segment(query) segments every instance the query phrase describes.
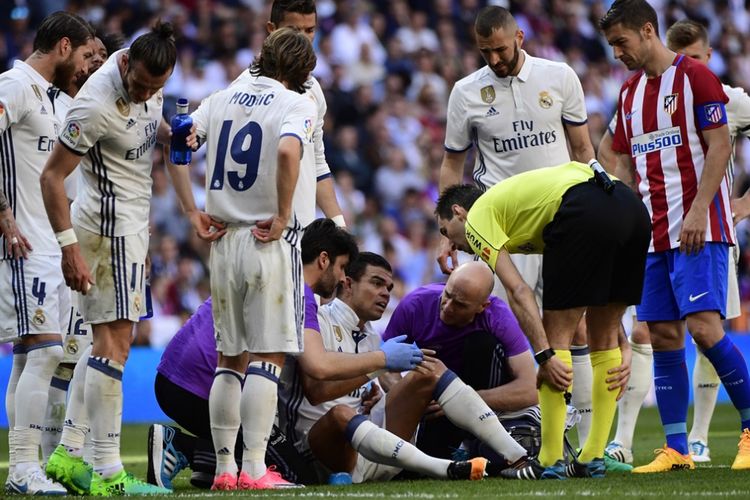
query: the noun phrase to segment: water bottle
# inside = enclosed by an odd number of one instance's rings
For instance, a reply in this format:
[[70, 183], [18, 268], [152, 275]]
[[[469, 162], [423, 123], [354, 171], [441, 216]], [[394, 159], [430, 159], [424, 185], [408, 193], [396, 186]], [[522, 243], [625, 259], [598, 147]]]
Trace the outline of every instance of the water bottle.
[[188, 100], [184, 98], [180, 98], [177, 102], [177, 114], [171, 118], [171, 129], [170, 160], [172, 164], [179, 165], [186, 165], [190, 163], [192, 150], [186, 144], [186, 139], [189, 135], [193, 124], [192, 118], [188, 113]]

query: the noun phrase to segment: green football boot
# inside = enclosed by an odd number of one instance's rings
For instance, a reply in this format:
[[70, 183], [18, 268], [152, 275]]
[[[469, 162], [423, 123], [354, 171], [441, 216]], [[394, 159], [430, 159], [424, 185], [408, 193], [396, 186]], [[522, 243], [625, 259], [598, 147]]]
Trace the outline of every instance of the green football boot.
[[122, 469], [120, 472], [109, 478], [105, 479], [98, 474], [93, 475], [90, 485], [90, 495], [95, 496], [145, 495], [154, 495], [171, 494], [172, 490], [149, 484], [136, 478]]
[[48, 460], [45, 470], [47, 476], [61, 484], [71, 493], [81, 495], [85, 495], [89, 493], [91, 483], [92, 479], [93, 469], [91, 465], [84, 461], [82, 457], [76, 457], [69, 454], [63, 445], [58, 445]]

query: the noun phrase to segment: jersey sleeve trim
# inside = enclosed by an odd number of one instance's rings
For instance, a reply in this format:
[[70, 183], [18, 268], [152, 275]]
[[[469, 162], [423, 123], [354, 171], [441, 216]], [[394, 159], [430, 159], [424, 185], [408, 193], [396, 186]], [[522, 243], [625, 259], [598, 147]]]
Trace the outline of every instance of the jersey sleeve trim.
[[562, 122], [567, 125], [577, 126], [581, 126], [587, 124], [587, 119], [580, 122], [571, 120], [569, 120], [563, 117]]
[[304, 142], [302, 138], [297, 134], [289, 132], [290, 133], [287, 133], [281, 134], [280, 138], [281, 138], [289, 136], [297, 138], [300, 142], [304, 144]]
[[63, 146], [68, 150], [77, 156], [81, 157], [85, 156], [88, 152], [81, 152], [77, 151], [62, 141], [56, 141]]
[[316, 182], [319, 182], [328, 178], [331, 178], [333, 173], [329, 172], [328, 173], [321, 175], [316, 178]]
[[447, 146], [444, 146], [445, 151], [453, 153], [462, 153], [468, 151], [472, 146], [471, 142], [469, 145], [462, 149], [457, 149], [451, 148]]

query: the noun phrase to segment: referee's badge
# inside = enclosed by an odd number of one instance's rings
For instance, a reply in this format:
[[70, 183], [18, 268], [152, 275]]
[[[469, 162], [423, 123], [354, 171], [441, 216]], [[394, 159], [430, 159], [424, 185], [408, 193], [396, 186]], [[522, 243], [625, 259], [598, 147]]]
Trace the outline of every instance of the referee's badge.
[[539, 93], [539, 104], [542, 108], [547, 109], [551, 108], [553, 104], [553, 100], [548, 91], [543, 91]]
[[664, 109], [667, 114], [671, 115], [676, 111], [678, 103], [678, 95], [680, 95], [676, 93], [674, 94], [668, 95], [664, 97]]
[[488, 104], [494, 102], [496, 95], [494, 87], [491, 85], [483, 87], [480, 91], [480, 94], [483, 101]]

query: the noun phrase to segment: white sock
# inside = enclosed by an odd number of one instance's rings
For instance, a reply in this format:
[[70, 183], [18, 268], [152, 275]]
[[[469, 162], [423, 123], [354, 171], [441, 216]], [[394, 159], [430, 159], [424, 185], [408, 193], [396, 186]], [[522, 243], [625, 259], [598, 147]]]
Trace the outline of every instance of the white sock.
[[527, 455], [526, 450], [508, 434], [494, 413], [474, 389], [468, 386], [449, 369], [441, 377], [435, 390], [435, 398], [442, 408], [449, 420], [457, 426], [472, 433], [478, 438], [486, 443], [495, 451], [512, 463]]
[[45, 463], [60, 441], [65, 416], [66, 408], [67, 390], [74, 371], [70, 368], [62, 366], [58, 366], [52, 378], [49, 389], [47, 406], [45, 414], [44, 426], [42, 430], [41, 444], [43, 460]]
[[63, 355], [62, 345], [58, 342], [38, 344], [27, 349], [27, 359], [16, 388], [16, 393], [20, 396], [15, 399], [15, 430], [14, 435], [16, 459], [16, 464], [29, 463], [39, 464], [39, 448], [41, 440], [41, 429], [43, 425], [47, 405], [50, 382], [54, 372], [61, 360]]
[[696, 358], [693, 373], [694, 411], [693, 423], [690, 432], [688, 440], [693, 441], [699, 440], [707, 444], [708, 442], [708, 433], [710, 424], [716, 404], [720, 383], [720, 379], [715, 369], [709, 360], [697, 348]]
[[637, 344], [631, 342], [632, 354], [631, 373], [626, 392], [618, 403], [617, 431], [614, 439], [624, 447], [632, 450], [633, 435], [640, 409], [653, 381], [653, 350], [650, 344]]
[[577, 429], [579, 447], [582, 447], [586, 441], [591, 427], [592, 409], [592, 381], [593, 375], [589, 350], [587, 345], [578, 345], [570, 348], [572, 358], [573, 382], [571, 403], [579, 412], [581, 418], [576, 427]]
[[[90, 345], [82, 354], [75, 367], [68, 391], [69, 395], [63, 429], [60, 442], [71, 455], [80, 457], [83, 453], [83, 449], [89, 435], [89, 423], [88, 414], [84, 402], [87, 369], [92, 347]], [[91, 454], [89, 463], [93, 463], [93, 452]], [[92, 443], [89, 437], [88, 442]]]
[[410, 443], [384, 429], [380, 428], [368, 420], [364, 416], [358, 415], [351, 420], [347, 427], [347, 432], [351, 433], [350, 443], [355, 450], [370, 461], [421, 473], [434, 477], [441, 478], [447, 478], [447, 471], [450, 461], [436, 458], [426, 455]]
[[123, 402], [122, 385], [123, 366], [107, 358], [92, 355], [88, 360], [88, 367], [86, 371], [85, 392], [84, 398], [91, 428], [91, 437], [94, 449], [94, 468], [104, 479], [113, 476], [123, 468], [120, 456], [120, 440], [122, 417], [122, 406]]
[[243, 453], [242, 470], [248, 474], [254, 479], [258, 479], [266, 473], [265, 455], [269, 437], [271, 433], [277, 409], [278, 378], [282, 369], [273, 363], [259, 361], [250, 363], [247, 372], [242, 393], [241, 404], [241, 414], [244, 448]]
[[234, 458], [235, 444], [240, 425], [240, 402], [242, 394], [241, 385], [245, 375], [227, 368], [217, 368], [209, 396], [209, 406], [211, 433], [216, 453], [216, 476], [226, 473], [237, 475], [237, 465]]
[[22, 344], [14, 344], [13, 349], [12, 367], [6, 391], [5, 406], [9, 429], [8, 437], [9, 443], [9, 473], [12, 473], [15, 466], [15, 441], [14, 437], [15, 433], [14, 429], [15, 425], [15, 395], [18, 382], [25, 365], [27, 359], [25, 349]]

